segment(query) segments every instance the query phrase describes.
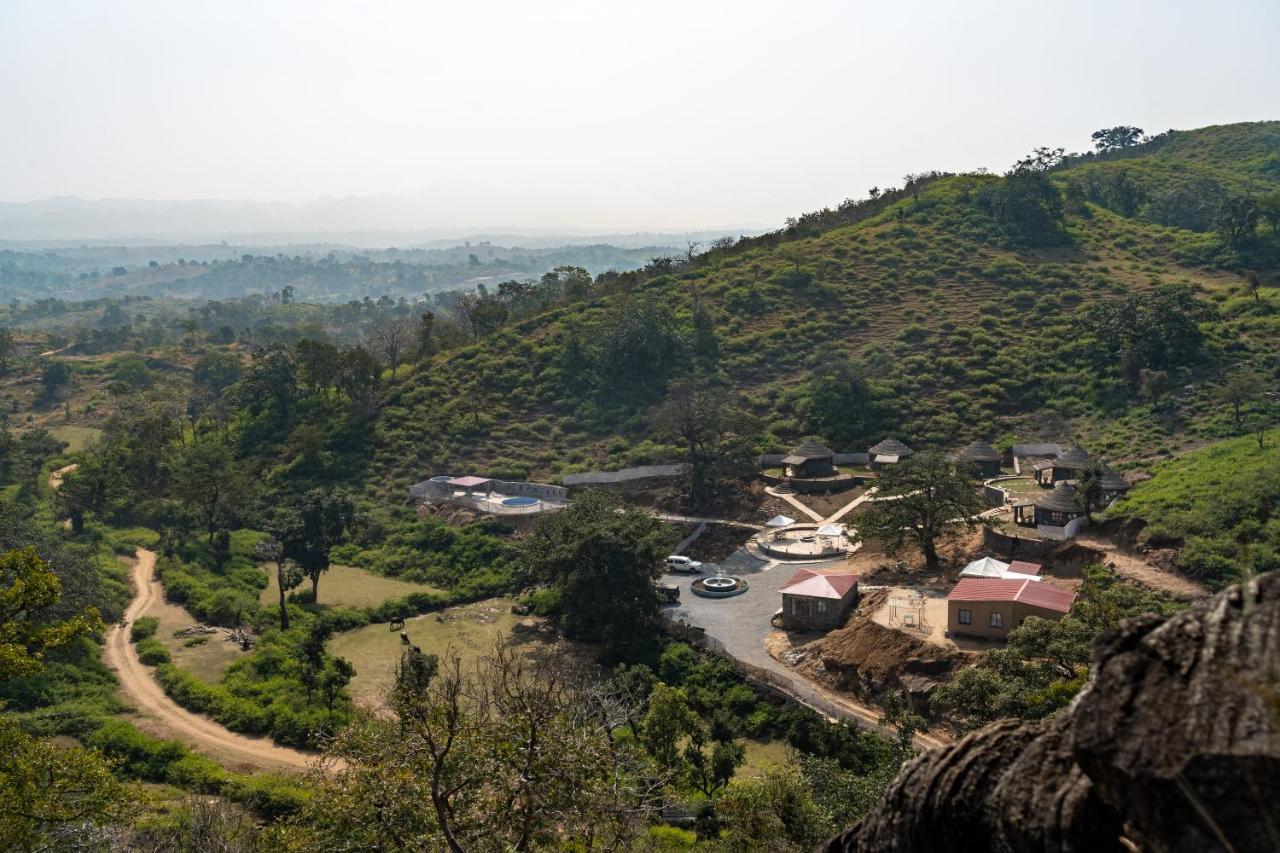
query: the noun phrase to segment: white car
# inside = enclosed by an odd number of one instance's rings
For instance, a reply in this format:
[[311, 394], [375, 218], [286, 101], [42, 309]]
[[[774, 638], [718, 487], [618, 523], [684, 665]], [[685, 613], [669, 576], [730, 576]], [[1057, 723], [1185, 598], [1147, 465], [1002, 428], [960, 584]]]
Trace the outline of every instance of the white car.
[[667, 557], [666, 564], [668, 572], [696, 573], [702, 571], [702, 563], [683, 556], [674, 555]]

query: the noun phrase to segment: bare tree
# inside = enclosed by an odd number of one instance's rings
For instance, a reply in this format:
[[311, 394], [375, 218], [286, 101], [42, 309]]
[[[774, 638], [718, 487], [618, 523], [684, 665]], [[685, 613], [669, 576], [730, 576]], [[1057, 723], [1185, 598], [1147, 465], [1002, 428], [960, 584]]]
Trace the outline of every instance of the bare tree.
[[392, 368], [392, 381], [394, 381], [402, 355], [408, 351], [415, 341], [417, 330], [413, 324], [403, 318], [392, 318], [378, 324], [371, 329], [368, 336], [371, 349], [385, 358]]
[[450, 650], [439, 664], [411, 648], [402, 662], [390, 700], [395, 719], [363, 717], [338, 736], [329, 757], [342, 762], [314, 774], [317, 790], [296, 824], [308, 844], [318, 849], [446, 849], [455, 853], [483, 849], [528, 850], [549, 848], [630, 849], [667, 780], [636, 744], [608, 736], [628, 714], [598, 689], [586, 672], [557, 659], [536, 657], [501, 643], [477, 666], [464, 668], [460, 657]]

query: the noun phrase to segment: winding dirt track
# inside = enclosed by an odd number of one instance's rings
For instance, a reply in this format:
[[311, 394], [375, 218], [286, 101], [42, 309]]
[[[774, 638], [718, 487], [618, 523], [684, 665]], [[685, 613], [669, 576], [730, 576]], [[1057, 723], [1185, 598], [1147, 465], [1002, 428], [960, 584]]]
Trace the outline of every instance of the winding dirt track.
[[[203, 716], [190, 712], [169, 698], [139, 658], [130, 638], [128, 628], [115, 625], [107, 633], [103, 660], [116, 672], [124, 692], [142, 714], [153, 718], [174, 736], [200, 751], [238, 768], [302, 770], [317, 763], [318, 756], [274, 745], [265, 739], [248, 737], [234, 733]], [[125, 611], [126, 624], [130, 624], [162, 597], [160, 585], [154, 578], [156, 553], [139, 547], [131, 575], [136, 594]]]

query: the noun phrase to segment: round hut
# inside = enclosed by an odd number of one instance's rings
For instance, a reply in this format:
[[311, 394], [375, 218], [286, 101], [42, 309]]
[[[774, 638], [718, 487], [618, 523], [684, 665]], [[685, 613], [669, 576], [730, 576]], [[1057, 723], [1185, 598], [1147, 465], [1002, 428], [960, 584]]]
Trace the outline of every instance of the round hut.
[[1055, 484], [1064, 480], [1076, 480], [1081, 472], [1090, 464], [1091, 458], [1082, 447], [1075, 445], [1065, 450], [1062, 454], [1052, 461], [1051, 470], [1052, 478], [1051, 482]]
[[1056, 482], [1051, 490], [1037, 497], [1034, 502], [1034, 519], [1037, 527], [1067, 528], [1070, 523], [1086, 515], [1078, 500], [1075, 487], [1066, 481]]
[[970, 444], [960, 451], [958, 457], [961, 461], [969, 463], [972, 467], [976, 477], [986, 478], [999, 476], [1001, 472], [1002, 456], [994, 447], [984, 441], [978, 440]]
[[880, 470], [883, 466], [896, 464], [911, 456], [914, 452], [907, 445], [893, 438], [888, 438], [868, 449], [869, 465], [872, 470]]
[[1125, 495], [1133, 486], [1121, 475], [1109, 466], [1103, 465], [1100, 480], [1103, 502], [1108, 504]]
[[811, 439], [805, 441], [790, 452], [782, 461], [786, 477], [800, 479], [832, 476], [836, 473], [833, 451], [815, 440]]

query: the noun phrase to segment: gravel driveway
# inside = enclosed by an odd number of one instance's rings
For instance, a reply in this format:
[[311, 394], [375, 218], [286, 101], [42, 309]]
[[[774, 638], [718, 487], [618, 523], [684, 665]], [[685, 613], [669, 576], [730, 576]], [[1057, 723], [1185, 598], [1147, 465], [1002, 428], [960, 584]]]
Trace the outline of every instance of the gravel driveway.
[[[829, 569], [842, 566], [841, 560], [818, 563], [791, 564], [761, 560], [742, 548], [718, 565], [724, 573], [744, 578], [749, 586], [747, 592], [727, 599], [703, 598], [692, 593], [689, 586], [699, 575], [667, 574], [661, 583], [680, 586], [680, 604], [665, 606], [664, 611], [669, 617], [704, 629], [709, 636], [721, 642], [729, 654], [740, 660], [787, 675], [795, 674], [769, 655], [764, 644], [765, 637], [773, 630], [770, 617], [781, 608], [781, 598], [778, 590], [801, 568]], [[715, 574], [716, 564], [705, 564], [702, 577]]]

